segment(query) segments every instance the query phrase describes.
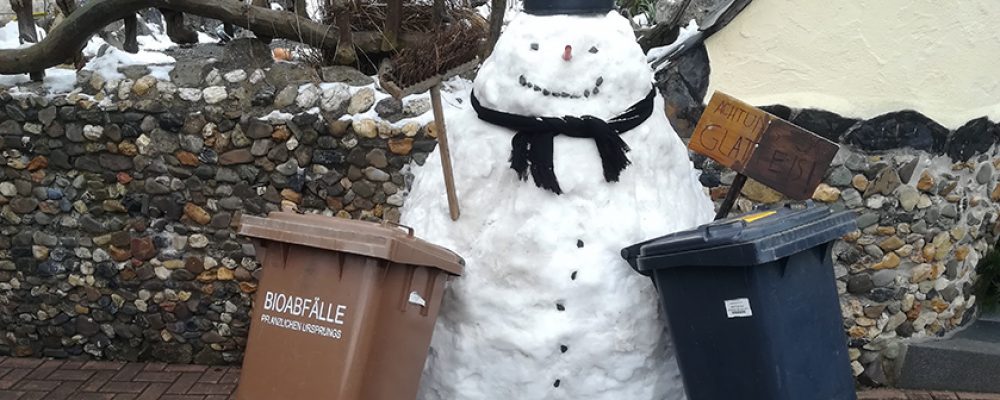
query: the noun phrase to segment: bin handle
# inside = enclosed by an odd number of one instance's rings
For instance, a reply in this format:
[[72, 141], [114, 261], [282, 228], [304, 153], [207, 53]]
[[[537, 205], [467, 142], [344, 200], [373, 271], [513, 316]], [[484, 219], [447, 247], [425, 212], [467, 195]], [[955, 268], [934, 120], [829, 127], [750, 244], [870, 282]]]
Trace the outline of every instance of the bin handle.
[[389, 221], [387, 220], [383, 220], [382, 223], [383, 226], [389, 226], [391, 225], [392, 227], [401, 228], [407, 231], [407, 234], [409, 238], [415, 237], [414, 236], [414, 230], [412, 227], [398, 223]]

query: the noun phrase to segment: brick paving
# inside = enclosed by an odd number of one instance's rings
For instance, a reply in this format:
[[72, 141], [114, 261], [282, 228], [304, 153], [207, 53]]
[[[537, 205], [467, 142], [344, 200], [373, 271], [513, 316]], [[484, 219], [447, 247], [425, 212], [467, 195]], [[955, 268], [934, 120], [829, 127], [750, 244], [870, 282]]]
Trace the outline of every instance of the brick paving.
[[233, 395], [239, 375], [239, 368], [187, 365], [170, 365], [159, 363], [135, 363], [88, 361], [67, 361], [0, 357], [0, 400], [222, 400], [235, 399]]
[[966, 393], [935, 391], [908, 391], [892, 389], [875, 389], [873, 390], [863, 390], [858, 393], [858, 400], [1000, 400], [1000, 394], [976, 393]]
[[[240, 368], [190, 365], [171, 365], [160, 363], [138, 363], [87, 361], [69, 361], [0, 357], [0, 400], [233, 400]], [[858, 392], [858, 400], [1000, 400], [1000, 394], [963, 393], [932, 391], [908, 391], [892, 389], [871, 389]]]

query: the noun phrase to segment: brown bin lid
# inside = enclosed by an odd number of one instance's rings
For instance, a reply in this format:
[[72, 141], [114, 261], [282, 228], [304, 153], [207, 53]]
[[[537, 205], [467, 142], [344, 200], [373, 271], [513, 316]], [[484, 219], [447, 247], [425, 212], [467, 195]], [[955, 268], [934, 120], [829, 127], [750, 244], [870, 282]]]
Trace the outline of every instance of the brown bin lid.
[[373, 257], [392, 261], [397, 263], [435, 267], [453, 275], [462, 275], [464, 268], [464, 261], [461, 257], [449, 250], [413, 236], [413, 229], [404, 226], [390, 223], [379, 223], [331, 217], [313, 214], [301, 214], [290, 212], [272, 212], [266, 218], [242, 216], [239, 233], [245, 236]]

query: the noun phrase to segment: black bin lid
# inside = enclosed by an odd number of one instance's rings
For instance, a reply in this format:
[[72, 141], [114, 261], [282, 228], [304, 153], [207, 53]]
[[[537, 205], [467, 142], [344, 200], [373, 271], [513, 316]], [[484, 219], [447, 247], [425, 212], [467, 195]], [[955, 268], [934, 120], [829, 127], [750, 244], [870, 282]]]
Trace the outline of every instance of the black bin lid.
[[688, 231], [679, 232], [630, 246], [622, 250], [622, 255], [640, 274], [649, 275], [653, 270], [682, 266], [749, 266], [767, 263], [834, 240], [856, 229], [856, 214], [850, 211], [834, 212], [828, 207], [808, 204], [804, 209], [785, 207], [769, 211], [758, 212], [713, 222]]
[[605, 14], [614, 9], [615, 5], [614, 0], [524, 0], [523, 5], [524, 11], [530, 14], [539, 15], [548, 15], [563, 14], [574, 15], [597, 14]]

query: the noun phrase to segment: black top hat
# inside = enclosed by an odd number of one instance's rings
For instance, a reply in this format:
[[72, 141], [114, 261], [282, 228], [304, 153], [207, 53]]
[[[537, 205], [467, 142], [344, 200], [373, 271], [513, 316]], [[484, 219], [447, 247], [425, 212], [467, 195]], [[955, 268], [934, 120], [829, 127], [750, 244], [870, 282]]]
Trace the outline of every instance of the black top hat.
[[614, 9], [615, 5], [614, 0], [524, 0], [523, 5], [526, 12], [537, 15], [570, 14], [601, 14], [606, 13]]

